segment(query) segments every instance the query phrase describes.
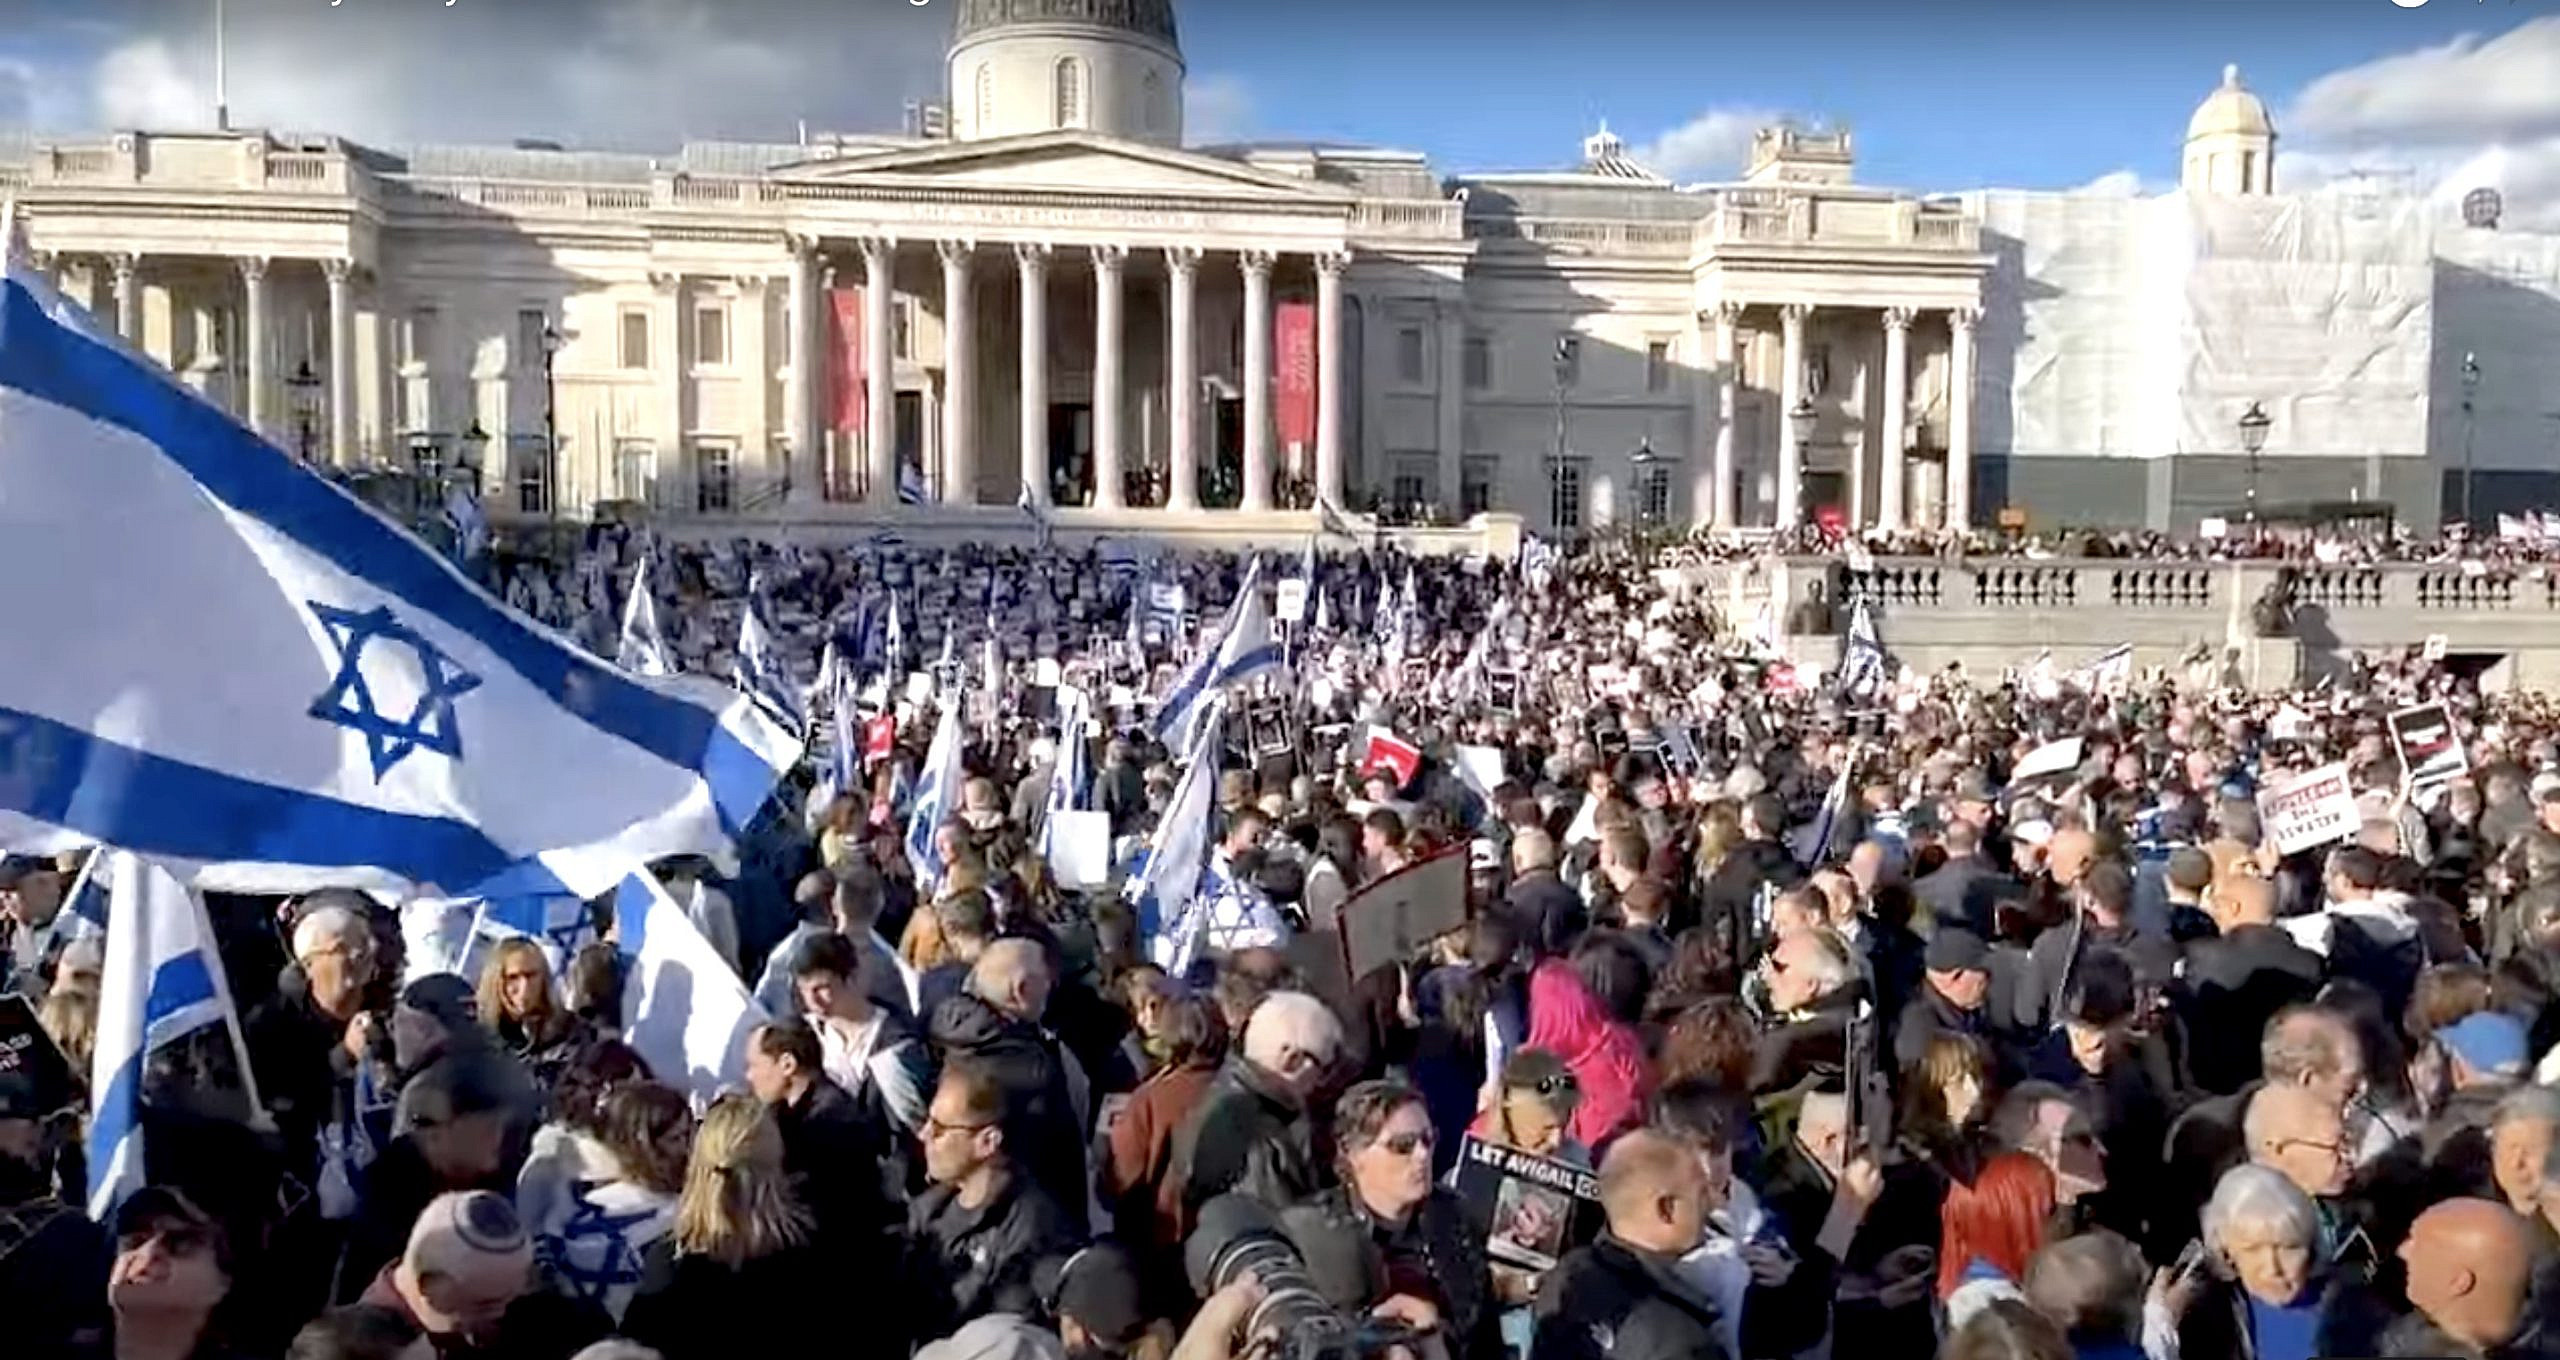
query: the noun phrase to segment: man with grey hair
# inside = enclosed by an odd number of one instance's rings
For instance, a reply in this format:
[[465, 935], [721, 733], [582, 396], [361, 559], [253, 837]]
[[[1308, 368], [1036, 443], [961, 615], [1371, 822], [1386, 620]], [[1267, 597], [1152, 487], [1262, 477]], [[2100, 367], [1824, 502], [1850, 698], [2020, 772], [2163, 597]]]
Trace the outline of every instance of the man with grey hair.
[[1240, 1192], [1276, 1211], [1298, 1203], [1323, 1189], [1325, 1178], [1315, 1152], [1309, 1102], [1341, 1055], [1344, 1037], [1340, 1022], [1320, 1000], [1307, 993], [1283, 990], [1265, 995], [1245, 1023], [1241, 1042], [1174, 1139], [1173, 1169], [1182, 1186], [1184, 1203], [1193, 1211], [1223, 1192]]
[[1518, 830], [1511, 842], [1512, 880], [1504, 899], [1523, 941], [1537, 942], [1551, 939], [1553, 931], [1562, 931], [1585, 918], [1585, 908], [1579, 896], [1560, 878], [1561, 855], [1553, 836], [1543, 828], [1529, 827]]
[[2554, 1183], [2550, 1173], [2555, 1154], [2560, 1148], [2560, 1090], [2529, 1083], [2508, 1091], [2492, 1115], [2489, 1131], [2491, 1176], [2500, 1197], [2519, 1213], [2535, 1220], [2539, 1231], [2560, 1247], [2542, 1210], [2547, 1198], [2560, 1202], [2560, 1183]]
[[1053, 987], [1054, 965], [1041, 944], [1009, 937], [991, 943], [980, 956], [963, 991], [943, 1002], [931, 1016], [930, 1035], [936, 1059], [945, 1064], [960, 1056], [985, 1064], [1006, 1094], [1008, 1143], [1021, 1150], [1026, 1171], [1081, 1225], [1089, 1197], [1084, 1180], [1090, 1085], [1077, 1059], [1041, 1022]]
[[1753, 1092], [1766, 1093], [1839, 1084], [1846, 1065], [1847, 1034], [1857, 1001], [1858, 965], [1850, 946], [1835, 930], [1817, 927], [1783, 934], [1762, 962], [1761, 975], [1766, 985], [1768, 1008], [1777, 1024], [1764, 1033], [1755, 1047], [1750, 1079]]

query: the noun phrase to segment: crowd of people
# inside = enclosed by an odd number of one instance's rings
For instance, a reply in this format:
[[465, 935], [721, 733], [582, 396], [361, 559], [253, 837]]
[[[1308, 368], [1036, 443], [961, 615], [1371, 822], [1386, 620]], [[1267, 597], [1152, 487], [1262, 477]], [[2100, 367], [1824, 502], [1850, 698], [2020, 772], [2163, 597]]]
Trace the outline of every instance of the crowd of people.
[[[1189, 957], [1167, 960], [1118, 882], [1070, 890], [1040, 850], [1053, 773], [1078, 745], [1117, 843], [1145, 855], [1184, 775], [1147, 720], [1201, 623], [1261, 576], [1233, 556], [1004, 549], [685, 547], [599, 532], [574, 563], [508, 571], [506, 598], [611, 656], [628, 590], [651, 590], [683, 664], [719, 674], [741, 609], [767, 610], [801, 678], [827, 653], [881, 678], [815, 695], [890, 725], [881, 748], [819, 757], [779, 791], [728, 860], [656, 866], [703, 935], [762, 1004], [733, 1091], [697, 1103], [626, 1034], [610, 899], [589, 905], [602, 939], [562, 955], [537, 936], [499, 940], [465, 977], [406, 958], [396, 905], [350, 890], [210, 901], [241, 1023], [155, 1050], [142, 1076], [147, 1188], [91, 1221], [77, 1102], [52, 1109], [26, 1077], [0, 1078], [0, 1355], [137, 1360], [725, 1356], [789, 1348], [933, 1359], [1410, 1355], [1413, 1360], [1781, 1360], [1865, 1356], [2064, 1360], [2560, 1355], [2560, 976], [2560, 710], [2537, 695], [2484, 694], [2413, 655], [2376, 658], [2316, 693], [2245, 693], [2198, 674], [2045, 685], [1902, 672], [1856, 694], [1800, 677], [1618, 542], [1510, 562], [1325, 556], [1289, 632], [1286, 668], [1253, 681], [1217, 782], [1207, 881], [1224, 904]], [[68, 928], [69, 857], [0, 866], [0, 990], [22, 994], [78, 1074], [95, 1039], [98, 942]], [[1459, 924], [1357, 974], [1339, 942], [1378, 890], [1462, 855]], [[1564, 1231], [1544, 1207], [1494, 1223], [1464, 1185], [1473, 1148], [1568, 1168], [1588, 1221], [1534, 1265], [1498, 1238]], [[2349, 770], [2361, 822], [2340, 839], [2280, 853], [2256, 793], [2331, 761]], [[906, 821], [936, 706], [970, 693], [966, 779], [920, 861]], [[2418, 787], [2386, 720], [2413, 703], [2442, 703], [2462, 738], [2462, 775]], [[1091, 722], [1058, 726], [1059, 683], [1095, 693]], [[1419, 753], [1414, 768], [1366, 758], [1376, 728]], [[2037, 775], [2020, 767], [2070, 737], [2079, 758]]]

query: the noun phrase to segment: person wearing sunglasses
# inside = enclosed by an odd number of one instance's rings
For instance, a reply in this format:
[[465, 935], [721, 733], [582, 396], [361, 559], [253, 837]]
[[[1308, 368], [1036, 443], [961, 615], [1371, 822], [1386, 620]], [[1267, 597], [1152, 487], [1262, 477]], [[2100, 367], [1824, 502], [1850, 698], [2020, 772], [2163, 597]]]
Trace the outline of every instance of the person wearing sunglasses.
[[112, 1340], [98, 1354], [115, 1357], [182, 1357], [186, 1360], [213, 1360], [233, 1354], [213, 1337], [213, 1314], [231, 1290], [232, 1270], [225, 1236], [215, 1220], [178, 1190], [149, 1186], [128, 1197], [115, 1216], [115, 1253], [107, 1280], [107, 1298], [114, 1315]]
[[1364, 1224], [1384, 1269], [1381, 1296], [1371, 1301], [1374, 1313], [1441, 1336], [1450, 1360], [1494, 1360], [1502, 1353], [1494, 1293], [1484, 1242], [1453, 1191], [1434, 1183], [1432, 1168], [1436, 1138], [1424, 1099], [1415, 1087], [1394, 1079], [1359, 1082], [1344, 1093], [1334, 1110], [1339, 1187], [1319, 1202], [1330, 1217]]
[[1576, 1078], [1564, 1061], [1549, 1050], [1530, 1048], [1513, 1053], [1500, 1072], [1496, 1096], [1478, 1116], [1467, 1132], [1480, 1140], [1589, 1169], [1594, 1165], [1589, 1149], [1569, 1134], [1569, 1125], [1582, 1096]]

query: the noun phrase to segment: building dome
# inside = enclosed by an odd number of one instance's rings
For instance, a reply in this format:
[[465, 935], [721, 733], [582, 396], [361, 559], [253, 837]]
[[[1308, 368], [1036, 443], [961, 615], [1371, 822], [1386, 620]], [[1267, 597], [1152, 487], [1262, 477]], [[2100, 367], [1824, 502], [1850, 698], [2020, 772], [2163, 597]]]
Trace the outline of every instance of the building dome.
[[2221, 85], [2201, 103], [2191, 118], [2187, 133], [2188, 140], [2225, 135], [2272, 137], [2275, 131], [2264, 101], [2241, 85], [2237, 65], [2226, 65]]
[[960, 0], [953, 42], [956, 48], [1000, 30], [1031, 26], [1071, 25], [1103, 29], [1147, 39], [1172, 49], [1179, 49], [1172, 0]]

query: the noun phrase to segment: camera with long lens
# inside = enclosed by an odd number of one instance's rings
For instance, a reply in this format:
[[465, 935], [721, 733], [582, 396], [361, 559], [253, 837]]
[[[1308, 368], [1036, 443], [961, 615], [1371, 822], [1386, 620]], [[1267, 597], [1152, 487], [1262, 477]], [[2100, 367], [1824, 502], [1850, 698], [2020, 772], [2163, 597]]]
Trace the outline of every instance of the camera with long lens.
[[1264, 1295], [1244, 1326], [1244, 1341], [1270, 1344], [1272, 1360], [1366, 1360], [1416, 1340], [1417, 1334], [1404, 1324], [1367, 1317], [1366, 1306], [1378, 1292], [1384, 1273], [1362, 1227], [1306, 1205], [1274, 1214], [1249, 1196], [1227, 1193], [1204, 1204], [1184, 1251], [1186, 1274], [1195, 1291], [1204, 1299], [1243, 1278], [1258, 1281]]

